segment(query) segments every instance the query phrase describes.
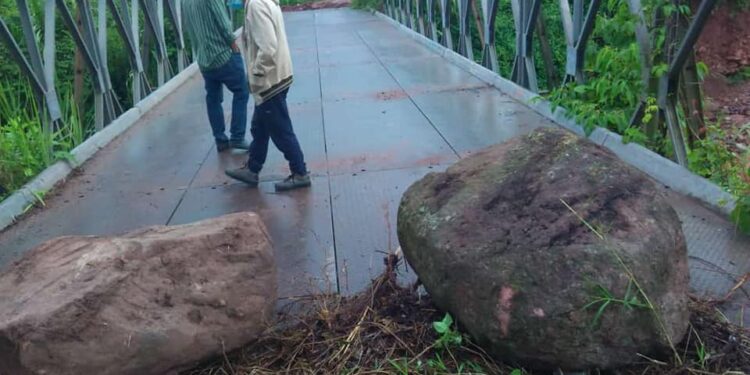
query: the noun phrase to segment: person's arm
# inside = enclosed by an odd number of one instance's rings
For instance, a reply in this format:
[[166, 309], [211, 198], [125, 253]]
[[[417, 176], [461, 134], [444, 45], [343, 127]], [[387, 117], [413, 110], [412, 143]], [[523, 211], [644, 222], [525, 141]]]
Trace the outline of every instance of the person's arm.
[[278, 41], [276, 35], [275, 26], [272, 19], [270, 11], [266, 6], [259, 2], [255, 1], [250, 4], [245, 27], [249, 27], [252, 40], [258, 48], [257, 58], [252, 63], [252, 69], [251, 74], [258, 76], [263, 76], [275, 66], [274, 57], [278, 48]]
[[208, 8], [214, 21], [218, 26], [220, 31], [228, 46], [230, 46], [234, 51], [238, 51], [238, 49], [235, 40], [236, 40], [226, 9], [225, 9], [221, 0], [210, 0], [208, 3]]

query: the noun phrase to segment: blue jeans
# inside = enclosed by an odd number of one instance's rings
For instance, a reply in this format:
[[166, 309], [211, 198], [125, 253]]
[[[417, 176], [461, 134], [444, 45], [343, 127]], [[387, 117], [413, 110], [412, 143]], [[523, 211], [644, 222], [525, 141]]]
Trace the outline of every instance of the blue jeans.
[[269, 139], [273, 142], [276, 147], [281, 151], [288, 162], [292, 172], [301, 175], [306, 175], [307, 171], [303, 153], [293, 129], [287, 106], [286, 99], [288, 88], [254, 108], [254, 112], [251, 122], [251, 132], [253, 139], [250, 145], [248, 167], [252, 172], [258, 173], [262, 168], [267, 156]]
[[232, 114], [230, 131], [231, 141], [242, 141], [245, 136], [247, 120], [247, 106], [249, 99], [249, 88], [243, 60], [240, 53], [233, 53], [229, 61], [221, 67], [201, 72], [205, 82], [207, 112], [213, 135], [217, 142], [226, 142], [224, 112], [222, 105], [223, 99], [223, 84], [233, 93]]

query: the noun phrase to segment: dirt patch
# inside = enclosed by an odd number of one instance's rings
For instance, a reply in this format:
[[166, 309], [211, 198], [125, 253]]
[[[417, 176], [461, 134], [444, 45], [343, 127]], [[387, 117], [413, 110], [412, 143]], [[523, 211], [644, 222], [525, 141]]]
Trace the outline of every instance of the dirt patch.
[[[738, 1], [723, 1], [712, 13], [700, 37], [696, 47], [697, 59], [706, 63], [713, 72], [726, 75], [738, 72], [742, 67], [750, 65], [750, 9], [743, 9]], [[694, 2], [694, 9], [697, 9], [697, 2]]]
[[[739, 128], [750, 123], [750, 79], [740, 77], [750, 66], [750, 8], [741, 6], [738, 1], [727, 1], [721, 3], [710, 17], [696, 46], [697, 59], [707, 64], [710, 73], [703, 83], [707, 102], [706, 114], [709, 121], [720, 122], [728, 137], [727, 141], [735, 146], [739, 145], [750, 146], [750, 130], [742, 132]], [[694, 10], [698, 3], [694, 2]]]
[[303, 11], [307, 10], [328, 9], [340, 8], [347, 7], [351, 5], [351, 0], [321, 0], [317, 1], [294, 5], [284, 6], [281, 8], [285, 11]]
[[729, 143], [736, 150], [744, 146], [750, 146], [750, 127], [743, 130], [742, 127], [750, 124], [750, 80], [733, 83], [725, 76], [718, 74], [711, 74], [704, 80], [704, 90], [707, 100], [707, 114], [708, 120], [715, 122], [719, 122], [727, 134]]
[[384, 101], [404, 99], [410, 97], [405, 91], [400, 89], [393, 90], [380, 92], [375, 95], [376, 99]]

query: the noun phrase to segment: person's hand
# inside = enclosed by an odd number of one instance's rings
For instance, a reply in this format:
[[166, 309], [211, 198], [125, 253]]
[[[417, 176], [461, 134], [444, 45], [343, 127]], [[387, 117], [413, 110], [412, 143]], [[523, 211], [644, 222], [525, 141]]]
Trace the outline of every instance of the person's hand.
[[238, 53], [240, 52], [240, 50], [237, 44], [236, 40], [231, 44], [231, 48], [233, 52]]

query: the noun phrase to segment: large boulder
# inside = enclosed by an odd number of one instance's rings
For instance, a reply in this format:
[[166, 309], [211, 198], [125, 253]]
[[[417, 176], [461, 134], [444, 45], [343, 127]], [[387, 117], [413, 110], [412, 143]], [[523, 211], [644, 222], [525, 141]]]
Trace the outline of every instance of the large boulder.
[[[686, 245], [678, 217], [647, 176], [617, 159], [610, 151], [560, 129], [542, 129], [503, 144], [490, 147], [458, 162], [444, 173], [431, 173], [407, 189], [398, 212], [398, 236], [405, 256], [439, 307], [453, 314], [478, 343], [499, 359], [514, 361], [532, 369], [547, 370], [552, 369], [577, 370], [620, 367], [638, 359], [637, 354], [660, 356], [669, 352], [669, 344], [679, 342], [688, 328], [688, 271]], [[607, 292], [612, 299], [629, 300], [629, 306], [614, 300], [601, 309]], [[647, 296], [638, 295], [639, 286]]]
[[0, 373], [17, 375], [32, 374], [78, 375], [85, 374], [163, 374], [177, 371], [207, 358], [236, 348], [258, 337], [267, 326], [275, 308], [277, 288], [276, 267], [268, 234], [260, 218], [252, 213], [240, 213], [182, 226], [159, 226], [116, 237], [63, 237], [45, 242], [0, 275]]

